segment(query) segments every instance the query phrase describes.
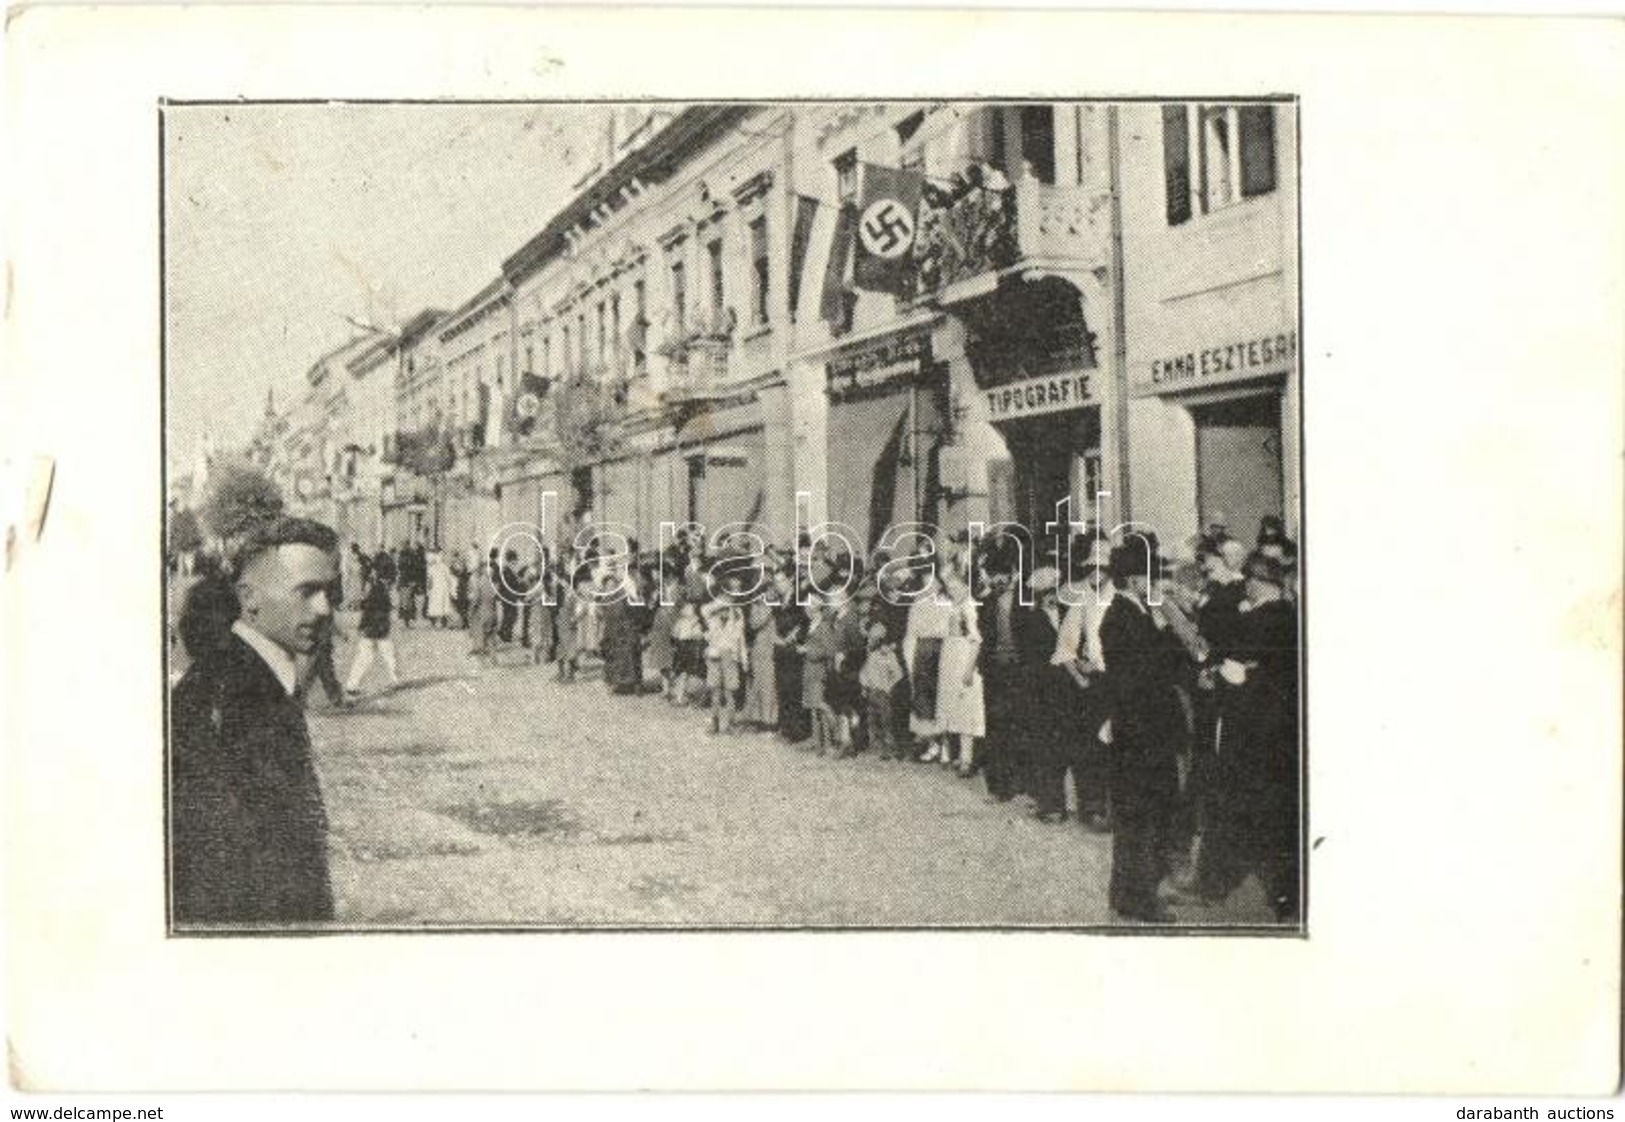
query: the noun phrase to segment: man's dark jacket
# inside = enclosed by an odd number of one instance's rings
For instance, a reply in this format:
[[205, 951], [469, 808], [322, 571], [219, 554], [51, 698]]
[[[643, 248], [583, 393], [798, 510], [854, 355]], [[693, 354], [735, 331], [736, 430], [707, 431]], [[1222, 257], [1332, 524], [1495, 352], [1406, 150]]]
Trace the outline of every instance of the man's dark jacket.
[[176, 925], [302, 923], [332, 919], [334, 910], [327, 860], [327, 822], [302, 703], [289, 695], [265, 661], [235, 634], [226, 634], [215, 648], [202, 654], [171, 692], [171, 858], [173, 918]]

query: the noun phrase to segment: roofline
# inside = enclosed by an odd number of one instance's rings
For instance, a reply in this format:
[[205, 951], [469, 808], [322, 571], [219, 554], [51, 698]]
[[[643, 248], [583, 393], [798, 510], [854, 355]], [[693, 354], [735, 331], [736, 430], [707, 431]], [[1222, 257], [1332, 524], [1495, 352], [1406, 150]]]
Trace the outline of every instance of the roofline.
[[473, 297], [434, 325], [435, 332], [442, 341], [457, 333], [459, 328], [470, 322], [476, 314], [489, 306], [498, 306], [510, 298], [506, 276], [498, 276]]
[[428, 308], [419, 312], [408, 320], [400, 329], [399, 340], [402, 348], [412, 346], [425, 335], [429, 334], [448, 314], [444, 309]]
[[338, 357], [346, 351], [364, 342], [378, 338], [387, 338], [386, 333], [375, 331], [367, 331], [353, 336], [344, 343], [329, 350], [316, 359], [306, 373], [306, 380], [313, 385], [319, 383], [328, 363]]
[[502, 272], [509, 284], [516, 286], [562, 254], [566, 233], [636, 178], [658, 183], [669, 176], [683, 156], [696, 152], [728, 128], [765, 107], [757, 103], [703, 105], [685, 109], [646, 143], [630, 152], [560, 210], [538, 233], [502, 263]]

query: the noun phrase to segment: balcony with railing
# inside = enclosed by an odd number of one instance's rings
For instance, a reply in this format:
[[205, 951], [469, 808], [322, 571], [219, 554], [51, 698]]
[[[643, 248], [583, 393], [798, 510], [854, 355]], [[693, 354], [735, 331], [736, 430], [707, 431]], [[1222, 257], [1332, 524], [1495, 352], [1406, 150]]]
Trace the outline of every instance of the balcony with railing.
[[717, 313], [697, 319], [683, 334], [659, 350], [666, 361], [666, 376], [663, 396], [668, 400], [682, 400], [707, 396], [724, 388], [728, 384], [736, 342], [736, 321], [731, 310], [724, 309]]
[[917, 270], [917, 289], [920, 297], [944, 303], [983, 294], [1002, 273], [1024, 267], [1092, 270], [1109, 263], [1109, 197], [1080, 186], [1048, 183], [1029, 173], [1011, 184], [1000, 170], [986, 164], [974, 164], [945, 188], [931, 187], [922, 203], [914, 258]]

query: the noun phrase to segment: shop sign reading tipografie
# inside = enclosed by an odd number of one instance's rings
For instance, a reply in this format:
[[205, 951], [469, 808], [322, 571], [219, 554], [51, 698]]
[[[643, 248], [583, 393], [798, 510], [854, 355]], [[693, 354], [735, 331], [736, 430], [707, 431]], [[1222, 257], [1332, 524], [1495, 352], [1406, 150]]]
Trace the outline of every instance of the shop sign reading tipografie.
[[1098, 403], [1091, 393], [1091, 371], [1076, 371], [1029, 379], [984, 390], [990, 421], [1006, 421], [1084, 407]]
[[1297, 333], [1294, 329], [1232, 341], [1222, 342], [1181, 353], [1160, 356], [1151, 360], [1145, 370], [1145, 379], [1135, 389], [1142, 394], [1165, 393], [1277, 373], [1290, 369], [1297, 356]]

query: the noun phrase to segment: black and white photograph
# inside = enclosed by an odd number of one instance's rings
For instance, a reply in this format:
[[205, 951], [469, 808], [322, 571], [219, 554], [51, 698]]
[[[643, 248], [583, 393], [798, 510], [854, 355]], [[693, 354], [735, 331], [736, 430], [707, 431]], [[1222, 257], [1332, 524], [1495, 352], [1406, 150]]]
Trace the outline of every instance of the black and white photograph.
[[171, 935], [346, 931], [1054, 928], [1124, 933], [1293, 934], [1306, 932], [1303, 627], [1306, 600], [1299, 291], [1298, 103], [1287, 96], [1048, 101], [165, 101], [161, 108], [167, 915]]
[[1460, 1119], [1607, 1119], [1621, 1082], [1622, 559], [1625, 555], [1625, 25], [1613, 18], [958, 9], [471, 5], [22, 5], [7, 19], [0, 484], [7, 543], [0, 593], [6, 1088], [14, 1117], [518, 1116], [885, 1113], [1076, 1112], [1242, 1118], [1381, 1110]]

